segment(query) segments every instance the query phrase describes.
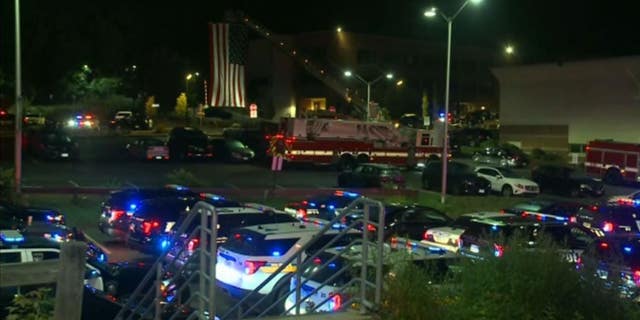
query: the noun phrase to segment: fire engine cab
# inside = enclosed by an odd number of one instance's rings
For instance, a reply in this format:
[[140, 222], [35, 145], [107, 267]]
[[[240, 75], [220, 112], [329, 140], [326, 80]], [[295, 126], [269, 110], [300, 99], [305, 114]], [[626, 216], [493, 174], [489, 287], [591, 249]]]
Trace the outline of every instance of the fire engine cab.
[[[285, 160], [289, 162], [303, 162], [319, 164], [334, 164], [343, 169], [352, 167], [359, 163], [371, 162], [413, 167], [424, 163], [428, 160], [440, 157], [442, 150], [442, 135], [437, 133], [442, 131], [405, 128], [396, 128], [392, 123], [326, 119], [308, 119], [286, 118], [282, 121], [280, 134], [267, 137], [273, 145], [276, 140], [284, 140], [286, 145]], [[271, 149], [267, 153], [273, 155]]]
[[596, 140], [589, 142], [586, 148], [585, 170], [589, 174], [603, 178], [608, 183], [618, 184], [625, 182], [640, 182], [640, 177], [638, 173], [640, 166], [640, 144], [617, 142], [609, 140]]

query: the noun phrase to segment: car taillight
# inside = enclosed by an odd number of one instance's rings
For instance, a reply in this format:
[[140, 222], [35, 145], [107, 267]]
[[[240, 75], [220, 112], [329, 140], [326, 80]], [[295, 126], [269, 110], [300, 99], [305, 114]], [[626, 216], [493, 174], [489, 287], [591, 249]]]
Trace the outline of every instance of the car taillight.
[[336, 293], [329, 293], [330, 297], [331, 297], [327, 303], [328, 303], [329, 308], [333, 311], [337, 311], [341, 310], [342, 306], [342, 297], [340, 294]]
[[196, 250], [198, 248], [199, 244], [199, 239], [195, 238], [189, 241], [187, 245], [187, 251], [192, 252]]
[[296, 214], [297, 218], [306, 218], [307, 214], [307, 210], [302, 208], [298, 209], [297, 208]]
[[577, 218], [576, 216], [572, 216], [569, 218], [569, 222], [572, 223], [577, 223]]
[[263, 266], [264, 266], [268, 263], [265, 261], [245, 261], [244, 264], [244, 269], [245, 273], [249, 275], [253, 274], [259, 269]]
[[144, 221], [143, 224], [143, 233], [146, 235], [150, 235], [154, 229], [158, 228], [160, 225], [161, 224], [157, 221]]
[[640, 286], [640, 270], [636, 270], [633, 274], [633, 278], [634, 282], [636, 285], [636, 286]]
[[602, 230], [605, 232], [613, 232], [614, 228], [614, 224], [611, 222], [605, 222], [603, 225]]
[[109, 222], [113, 222], [118, 220], [124, 215], [125, 211], [123, 210], [112, 210], [111, 209], [110, 214]]
[[425, 231], [424, 236], [423, 234], [423, 239], [427, 241], [433, 241], [431, 242], [435, 241], [434, 238], [433, 234], [428, 231], [429, 230]]
[[494, 256], [500, 258], [498, 257], [502, 257], [504, 253], [504, 249], [503, 246], [496, 244], [494, 244]]

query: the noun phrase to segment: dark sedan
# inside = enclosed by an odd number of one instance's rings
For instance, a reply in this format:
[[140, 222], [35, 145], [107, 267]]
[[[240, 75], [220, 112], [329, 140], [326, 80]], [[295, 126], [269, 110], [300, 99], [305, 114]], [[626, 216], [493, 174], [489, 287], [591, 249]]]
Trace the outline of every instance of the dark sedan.
[[336, 211], [346, 207], [361, 195], [356, 193], [338, 190], [332, 193], [322, 194], [313, 196], [301, 201], [289, 203], [285, 205], [284, 210], [287, 213], [299, 219], [304, 220], [312, 219], [331, 220], [336, 216]]
[[230, 162], [248, 162], [254, 159], [255, 153], [252, 149], [238, 140], [232, 139], [213, 139], [209, 141], [213, 147], [214, 153], [219, 160]]
[[551, 200], [537, 199], [519, 203], [509, 208], [503, 209], [502, 212], [515, 214], [536, 219], [542, 221], [549, 219], [553, 219], [561, 221], [566, 221], [574, 223], [576, 222], [576, 216], [578, 212], [584, 205], [577, 202], [557, 201]]
[[569, 167], [553, 165], [544, 165], [533, 169], [531, 173], [531, 177], [539, 186], [542, 192], [565, 196], [574, 197], [587, 196], [598, 197], [604, 195], [604, 185], [601, 179], [592, 178], [581, 174]]
[[27, 226], [33, 224], [41, 223], [46, 224], [56, 224], [65, 225], [65, 216], [57, 210], [45, 208], [29, 207], [25, 207], [0, 200], [0, 216], [4, 227], [14, 229], [19, 229]]
[[[491, 190], [491, 185], [490, 181], [484, 178], [478, 177], [470, 166], [460, 162], [450, 161], [448, 165], [447, 176], [447, 192], [456, 195], [462, 194], [477, 195], [487, 195]], [[422, 185], [423, 189], [439, 191], [442, 185], [442, 162], [438, 160], [428, 161], [423, 170], [422, 177]]]
[[27, 151], [34, 156], [37, 157], [49, 160], [64, 160], [73, 159], [78, 157], [78, 147], [77, 143], [73, 141], [71, 137], [61, 130], [53, 129], [45, 129], [43, 130], [34, 131], [26, 135], [27, 145]]
[[358, 165], [351, 171], [344, 171], [339, 174], [337, 180], [338, 187], [367, 188], [379, 188], [400, 189], [405, 187], [405, 180], [399, 169], [399, 168], [390, 165], [367, 163]]

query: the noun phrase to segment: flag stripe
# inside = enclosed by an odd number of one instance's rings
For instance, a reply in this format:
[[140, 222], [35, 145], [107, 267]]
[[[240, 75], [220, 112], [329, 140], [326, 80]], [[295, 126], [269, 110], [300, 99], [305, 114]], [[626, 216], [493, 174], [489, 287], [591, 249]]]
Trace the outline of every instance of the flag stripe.
[[244, 107], [246, 98], [245, 89], [245, 70], [244, 63], [247, 38], [246, 31], [242, 26], [225, 24], [211, 24], [211, 33], [210, 37], [212, 46], [211, 49], [211, 81], [210, 100], [211, 106], [238, 107]]

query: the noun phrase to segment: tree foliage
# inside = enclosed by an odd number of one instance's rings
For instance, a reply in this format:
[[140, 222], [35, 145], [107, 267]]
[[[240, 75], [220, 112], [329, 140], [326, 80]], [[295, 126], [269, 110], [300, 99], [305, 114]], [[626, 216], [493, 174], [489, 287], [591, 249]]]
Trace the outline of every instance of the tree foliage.
[[27, 293], [22, 295], [16, 295], [12, 302], [12, 305], [7, 307], [9, 314], [6, 319], [9, 320], [48, 320], [53, 319], [54, 305], [54, 299], [51, 288], [44, 287]]
[[149, 96], [146, 101], [145, 104], [145, 113], [147, 117], [154, 117], [156, 114], [156, 108], [152, 106], [155, 104], [155, 96]]
[[174, 108], [176, 116], [180, 117], [184, 117], [186, 116], [187, 108], [187, 98], [185, 93], [181, 93], [176, 100], [176, 104]]

